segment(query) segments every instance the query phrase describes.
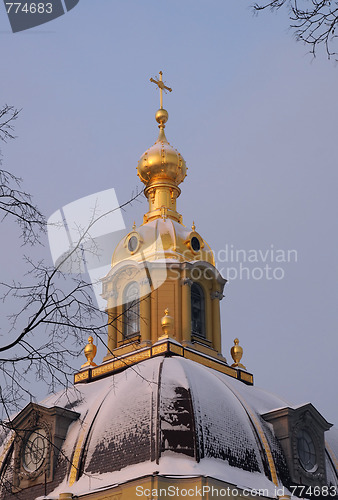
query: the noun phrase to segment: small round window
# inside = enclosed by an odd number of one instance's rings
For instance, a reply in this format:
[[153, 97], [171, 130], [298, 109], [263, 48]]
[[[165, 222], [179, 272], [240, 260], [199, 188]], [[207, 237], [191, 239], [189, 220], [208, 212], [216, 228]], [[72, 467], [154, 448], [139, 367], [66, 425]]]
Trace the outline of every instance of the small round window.
[[196, 252], [198, 252], [200, 249], [200, 243], [199, 239], [195, 236], [194, 235], [191, 239], [191, 248]]
[[46, 457], [48, 450], [48, 444], [46, 431], [43, 429], [38, 429], [35, 431], [31, 432], [27, 440], [24, 448], [23, 457], [23, 463], [24, 467], [29, 473], [34, 472], [40, 468]]
[[135, 252], [136, 248], [137, 250], [138, 242], [138, 238], [135, 236], [131, 236], [128, 242], [128, 250], [131, 252]]
[[315, 446], [312, 438], [308, 432], [302, 429], [297, 436], [297, 449], [299, 457], [299, 460], [304, 469], [309, 472], [314, 472], [317, 468], [317, 463]]

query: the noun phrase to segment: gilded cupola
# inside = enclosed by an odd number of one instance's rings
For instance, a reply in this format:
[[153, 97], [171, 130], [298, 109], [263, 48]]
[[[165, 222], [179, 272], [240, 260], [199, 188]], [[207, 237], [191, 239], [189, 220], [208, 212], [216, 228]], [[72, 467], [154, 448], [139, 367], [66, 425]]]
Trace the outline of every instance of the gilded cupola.
[[144, 217], [144, 223], [159, 217], [163, 217], [163, 212], [165, 212], [165, 216], [181, 223], [181, 215], [176, 212], [176, 199], [181, 192], [178, 186], [185, 179], [187, 169], [186, 164], [182, 156], [168, 141], [164, 131], [166, 122], [168, 121], [168, 113], [163, 107], [163, 102], [162, 91], [172, 91], [169, 87], [165, 86], [162, 77], [162, 72], [159, 72], [160, 77], [156, 80], [152, 78], [150, 80], [158, 85], [160, 92], [160, 109], [156, 112], [155, 116], [159, 129], [159, 135], [154, 145], [147, 149], [140, 158], [137, 168], [139, 178], [146, 186], [144, 191], [145, 195], [149, 201], [149, 211]]

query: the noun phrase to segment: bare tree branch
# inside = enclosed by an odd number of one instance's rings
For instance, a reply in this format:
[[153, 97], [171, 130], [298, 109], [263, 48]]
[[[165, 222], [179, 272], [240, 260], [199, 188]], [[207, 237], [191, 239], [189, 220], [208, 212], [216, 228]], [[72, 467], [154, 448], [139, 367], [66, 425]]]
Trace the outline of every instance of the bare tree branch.
[[16, 109], [12, 106], [8, 106], [6, 103], [0, 111], [0, 139], [5, 142], [9, 139], [14, 139], [15, 137], [13, 134], [14, 130], [12, 122], [16, 120], [20, 112], [21, 111]]
[[[47, 385], [49, 392], [54, 392], [61, 387], [66, 389], [71, 385], [74, 372], [73, 363], [83, 349], [83, 337], [91, 335], [106, 345], [103, 339], [107, 334], [108, 314], [99, 309], [94, 299], [91, 283], [86, 281], [81, 274], [66, 275], [61, 271], [67, 259], [71, 260], [79, 254], [78, 250], [86, 243], [86, 251], [94, 253], [98, 251], [95, 241], [91, 240], [90, 231], [107, 213], [97, 216], [93, 213], [86, 229], [81, 231], [77, 242], [59, 263], [57, 267], [49, 266], [41, 262], [34, 262], [32, 258], [25, 257], [29, 270], [19, 282], [14, 281], [10, 283], [0, 282], [0, 293], [3, 289], [2, 302], [15, 304], [15, 312], [9, 316], [10, 326], [8, 332], [14, 339], [3, 343], [0, 336], [0, 386], [8, 409], [15, 411], [22, 407], [24, 401], [35, 399], [30, 383], [32, 375]], [[125, 203], [111, 212], [124, 208], [138, 198], [141, 193], [136, 193]], [[122, 318], [116, 318], [114, 322], [120, 322]]]
[[274, 11], [278, 10], [282, 7], [286, 7], [288, 10], [291, 28], [294, 32], [297, 41], [301, 41], [310, 47], [310, 53], [315, 56], [319, 47], [323, 46], [329, 59], [333, 56], [337, 56], [335, 45], [337, 36], [335, 33], [338, 22], [338, 1], [332, 0], [273, 0], [267, 2], [265, 1], [254, 4], [253, 8], [256, 12], [267, 9]]
[[[22, 239], [24, 243], [35, 243], [38, 239], [40, 232], [45, 232], [46, 223], [42, 214], [33, 203], [29, 194], [21, 189], [22, 179], [1, 168], [2, 164], [1, 155], [0, 151], [0, 220], [2, 221], [8, 217], [12, 217], [20, 227]], [[0, 140], [6, 143], [8, 139], [14, 139], [13, 130], [14, 132], [13, 123], [17, 118], [20, 111], [11, 106], [5, 105], [0, 110]]]
[[[65, 262], [76, 261], [84, 250], [92, 255], [97, 255], [97, 245], [90, 235], [90, 229], [108, 214], [97, 215], [94, 208], [87, 228], [78, 227], [79, 235], [78, 240], [61, 259], [56, 267], [48, 265], [41, 261], [37, 262], [31, 257], [24, 257], [28, 271], [18, 280], [13, 279], [11, 283], [0, 281], [0, 299], [6, 309], [9, 303], [14, 312], [8, 316], [9, 326], [4, 335], [0, 336], [0, 445], [10, 429], [16, 434], [16, 429], [12, 427], [10, 415], [21, 410], [27, 403], [36, 401], [36, 394], [32, 386], [33, 380], [44, 383], [50, 393], [54, 393], [61, 388], [67, 392], [72, 385], [74, 370], [73, 363], [83, 351], [84, 343], [84, 336], [94, 336], [110, 352], [106, 340], [109, 316], [96, 305], [91, 284], [80, 274], [64, 274]], [[21, 190], [21, 179], [9, 172], [0, 168], [0, 223], [5, 219], [14, 221], [19, 224], [24, 243], [28, 242], [33, 245], [39, 241], [39, 231], [46, 231], [46, 222], [40, 211], [32, 204], [30, 195]], [[13, 121], [17, 118], [19, 111], [10, 106], [4, 106], [0, 111], [0, 139], [5, 142], [14, 138]], [[7, 459], [8, 474], [0, 472], [0, 490], [12, 492], [10, 464]], [[124, 209], [139, 197], [141, 193], [135, 192], [128, 201], [112, 211]], [[115, 327], [122, 324], [122, 315], [128, 313], [128, 304], [120, 316], [111, 320]]]

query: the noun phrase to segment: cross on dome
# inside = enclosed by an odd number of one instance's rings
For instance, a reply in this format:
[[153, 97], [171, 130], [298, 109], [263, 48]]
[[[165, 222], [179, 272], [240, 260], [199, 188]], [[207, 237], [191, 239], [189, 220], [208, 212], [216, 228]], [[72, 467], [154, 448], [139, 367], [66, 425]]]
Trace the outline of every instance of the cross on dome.
[[163, 73], [161, 70], [159, 73], [159, 79], [150, 78], [150, 80], [151, 82], [156, 84], [160, 90], [160, 109], [163, 109], [163, 90], [166, 94], [166, 91], [172, 92], [172, 89], [164, 84], [162, 77]]

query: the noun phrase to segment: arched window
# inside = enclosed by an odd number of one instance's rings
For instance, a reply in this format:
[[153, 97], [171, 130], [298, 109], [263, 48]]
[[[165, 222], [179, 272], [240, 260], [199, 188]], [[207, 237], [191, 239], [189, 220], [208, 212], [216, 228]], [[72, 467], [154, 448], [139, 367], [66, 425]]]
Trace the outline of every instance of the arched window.
[[123, 337], [127, 338], [139, 333], [140, 329], [139, 312], [139, 302], [140, 298], [139, 285], [135, 282], [131, 282], [133, 283], [128, 284], [124, 290], [123, 297], [123, 316], [122, 320], [123, 326]]
[[193, 283], [191, 287], [191, 314], [192, 330], [192, 334], [205, 338], [206, 337], [205, 324], [205, 302], [204, 293], [202, 287], [196, 283]]

